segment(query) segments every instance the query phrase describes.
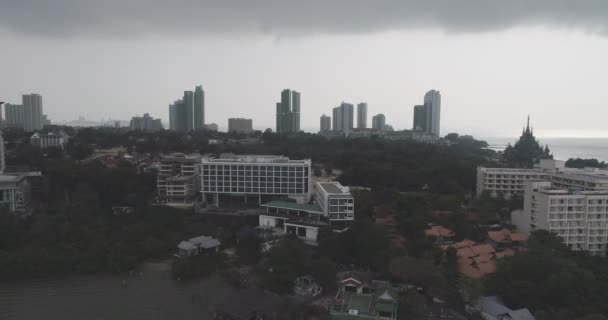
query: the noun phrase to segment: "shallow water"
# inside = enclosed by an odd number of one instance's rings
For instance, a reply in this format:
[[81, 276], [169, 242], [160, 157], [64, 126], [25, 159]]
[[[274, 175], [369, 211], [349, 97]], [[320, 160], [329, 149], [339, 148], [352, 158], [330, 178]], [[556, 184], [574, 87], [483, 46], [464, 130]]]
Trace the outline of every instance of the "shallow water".
[[[240, 290], [229, 286], [219, 275], [186, 283], [172, 280], [168, 264], [146, 264], [141, 270], [141, 278], [138, 270], [131, 276], [101, 275], [73, 276], [57, 279], [44, 279], [0, 284], [0, 319], [47, 319], [51, 320], [82, 319], [98, 320], [143, 319], [211, 319], [216, 306], [231, 299]], [[128, 285], [122, 288], [121, 284], [122, 279], [128, 279]]]

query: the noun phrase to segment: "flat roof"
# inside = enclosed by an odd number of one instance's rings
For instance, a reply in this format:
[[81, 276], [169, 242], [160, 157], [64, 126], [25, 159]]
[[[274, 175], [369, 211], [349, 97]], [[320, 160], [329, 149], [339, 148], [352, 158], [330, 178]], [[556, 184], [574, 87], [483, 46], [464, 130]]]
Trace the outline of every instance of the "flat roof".
[[251, 163], [256, 164], [260, 163], [279, 164], [310, 164], [312, 160], [308, 159], [298, 160], [293, 160], [281, 155], [246, 155], [226, 154], [222, 154], [218, 157], [212, 157], [207, 155], [203, 157], [202, 162], [205, 163]]
[[22, 181], [24, 178], [25, 180], [25, 175], [19, 174], [0, 174], [0, 183], [14, 183]]
[[295, 202], [283, 201], [272, 201], [267, 203], [261, 204], [262, 208], [263, 207], [284, 208], [285, 209], [305, 211], [309, 212], [322, 213], [322, 210], [317, 206], [313, 204], [300, 204]]
[[336, 195], [341, 195], [350, 196], [349, 188], [347, 187], [342, 186], [340, 183], [336, 182], [318, 182], [319, 185], [326, 193]]

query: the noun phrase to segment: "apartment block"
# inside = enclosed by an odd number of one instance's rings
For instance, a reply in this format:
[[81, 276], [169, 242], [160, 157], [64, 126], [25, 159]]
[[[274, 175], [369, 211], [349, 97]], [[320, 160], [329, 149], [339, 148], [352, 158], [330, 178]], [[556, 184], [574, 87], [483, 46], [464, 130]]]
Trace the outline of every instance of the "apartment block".
[[196, 199], [199, 188], [199, 175], [201, 156], [197, 154], [189, 155], [177, 153], [161, 156], [157, 180], [157, 190], [158, 202], [168, 205], [175, 206], [192, 206]]
[[218, 157], [206, 156], [202, 158], [201, 171], [201, 190], [204, 202], [218, 205], [222, 202], [231, 202], [238, 198], [258, 204], [287, 197], [293, 199], [299, 203], [307, 203], [311, 197], [309, 187], [311, 171], [311, 159], [293, 160], [286, 157], [273, 155], [245, 155], [223, 154]]
[[354, 199], [350, 192], [350, 188], [342, 185], [337, 182], [317, 182], [315, 186], [315, 195], [314, 202], [322, 211], [324, 215], [331, 221], [354, 221]]
[[554, 187], [593, 191], [594, 190], [608, 190], [608, 170], [603, 170], [595, 168], [586, 168], [582, 169], [570, 168], [565, 168], [565, 161], [553, 160], [541, 160], [539, 165], [533, 169], [511, 168], [495, 168], [477, 167], [477, 196], [487, 190], [494, 197], [501, 195], [507, 199], [514, 195], [523, 195], [525, 182], [530, 181], [551, 181]]
[[546, 230], [556, 233], [570, 249], [588, 251], [593, 255], [606, 256], [606, 251], [608, 244], [608, 190], [592, 191], [585, 191], [562, 188], [549, 181], [527, 181], [525, 187], [524, 210], [512, 213], [512, 222], [521, 233], [529, 234], [536, 230]]

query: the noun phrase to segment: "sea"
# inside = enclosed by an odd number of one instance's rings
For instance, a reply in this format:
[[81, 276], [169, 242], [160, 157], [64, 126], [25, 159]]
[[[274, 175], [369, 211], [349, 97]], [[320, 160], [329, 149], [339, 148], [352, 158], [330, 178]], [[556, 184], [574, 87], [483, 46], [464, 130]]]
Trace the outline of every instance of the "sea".
[[[602, 161], [608, 162], [608, 138], [537, 138], [542, 146], [548, 145], [551, 152], [554, 156], [554, 159], [566, 161], [571, 158], [576, 158], [589, 159], [593, 158]], [[493, 137], [489, 138], [480, 138], [489, 144], [489, 148], [498, 151], [503, 151], [509, 143], [513, 145], [517, 141], [518, 137]]]

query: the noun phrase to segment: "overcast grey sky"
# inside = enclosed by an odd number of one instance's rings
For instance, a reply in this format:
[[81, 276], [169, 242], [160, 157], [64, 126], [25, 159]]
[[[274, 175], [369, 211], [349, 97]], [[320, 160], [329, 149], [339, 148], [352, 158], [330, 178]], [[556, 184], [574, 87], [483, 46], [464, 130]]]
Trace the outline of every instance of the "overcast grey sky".
[[257, 0], [176, 0], [0, 0], [0, 100], [19, 103], [21, 93], [42, 93], [45, 112], [54, 120], [71, 120], [81, 115], [93, 120], [104, 118], [125, 119], [148, 112], [155, 117], [168, 118], [168, 104], [201, 83], [206, 90], [206, 120], [225, 127], [228, 117], [251, 117], [258, 129], [274, 126], [274, 106], [282, 89], [291, 88], [302, 92], [302, 128], [318, 130], [319, 116], [343, 101], [368, 103], [370, 123], [372, 114], [385, 113], [388, 123], [398, 129], [411, 128], [413, 106], [421, 102], [426, 90], [436, 89], [442, 92], [442, 133], [454, 131], [482, 136], [510, 136], [518, 134], [527, 114], [531, 115], [537, 134], [544, 136], [608, 136], [608, 83], [606, 79], [608, 48], [608, 0], [422, 0], [418, 1], [396, 0]]

